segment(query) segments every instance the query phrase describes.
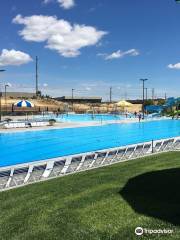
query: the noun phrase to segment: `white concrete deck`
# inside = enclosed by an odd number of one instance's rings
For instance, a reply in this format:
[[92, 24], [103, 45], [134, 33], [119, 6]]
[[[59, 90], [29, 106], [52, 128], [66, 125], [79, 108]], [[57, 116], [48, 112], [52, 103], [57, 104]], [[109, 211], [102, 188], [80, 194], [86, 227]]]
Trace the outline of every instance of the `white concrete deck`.
[[[98, 121], [80, 122], [56, 122], [54, 126], [33, 127], [25, 128], [14, 128], [8, 129], [0, 128], [0, 133], [4, 133], [21, 132], [37, 131], [46, 130], [58, 129], [69, 128], [74, 128], [85, 127], [96, 126], [100, 126], [108, 124], [119, 124], [136, 123], [140, 121], [136, 118], [126, 118], [128, 119], [119, 120], [101, 121], [103, 122]], [[157, 118], [141, 120], [141, 122], [154, 121], [165, 120], [170, 119], [172, 118]], [[20, 118], [18, 117], [17, 117], [12, 120], [21, 120], [21, 121], [26, 118], [24, 116]], [[31, 120], [33, 119], [28, 119]]]

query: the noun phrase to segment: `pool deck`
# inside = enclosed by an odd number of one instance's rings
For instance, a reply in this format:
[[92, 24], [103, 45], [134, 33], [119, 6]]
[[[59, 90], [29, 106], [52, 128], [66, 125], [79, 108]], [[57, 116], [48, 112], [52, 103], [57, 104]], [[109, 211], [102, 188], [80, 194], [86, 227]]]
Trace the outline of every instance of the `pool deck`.
[[22, 132], [36, 131], [47, 130], [59, 129], [70, 128], [88, 127], [93, 126], [101, 126], [103, 125], [116, 123], [117, 124], [127, 123], [138, 122], [138, 120], [132, 119], [128, 119], [126, 120], [122, 120], [110, 121], [106, 121], [102, 122], [102, 123], [98, 121], [96, 122], [67, 122], [55, 123], [55, 125], [53, 126], [34, 127], [30, 128], [18, 128], [4, 129], [0, 129], [0, 133], [5, 133]]
[[[138, 119], [134, 119], [130, 118], [129, 119], [117, 120], [106, 121], [100, 122], [99, 121], [95, 122], [96, 121], [92, 122], [63, 122], [55, 123], [55, 125], [53, 126], [34, 127], [30, 128], [16, 128], [6, 129], [2, 128], [0, 129], [0, 133], [4, 133], [23, 132], [35, 131], [50, 130], [56, 129], [73, 128], [85, 127], [96, 126], [100, 126], [110, 124], [119, 124], [136, 123], [140, 121]], [[154, 121], [162, 120], [166, 120], [170, 118], [159, 118], [157, 119], [149, 119], [141, 120], [141, 122]]]

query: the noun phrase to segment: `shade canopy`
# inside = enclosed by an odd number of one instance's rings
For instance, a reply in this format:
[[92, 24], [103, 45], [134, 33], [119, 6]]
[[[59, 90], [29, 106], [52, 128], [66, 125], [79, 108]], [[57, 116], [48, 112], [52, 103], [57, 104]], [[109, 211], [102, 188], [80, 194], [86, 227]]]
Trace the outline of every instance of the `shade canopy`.
[[28, 107], [29, 108], [34, 107], [34, 104], [31, 102], [26, 100], [22, 100], [14, 104], [14, 106], [19, 107]]
[[121, 107], [130, 107], [134, 104], [132, 104], [124, 100], [118, 102], [117, 101], [116, 106]]

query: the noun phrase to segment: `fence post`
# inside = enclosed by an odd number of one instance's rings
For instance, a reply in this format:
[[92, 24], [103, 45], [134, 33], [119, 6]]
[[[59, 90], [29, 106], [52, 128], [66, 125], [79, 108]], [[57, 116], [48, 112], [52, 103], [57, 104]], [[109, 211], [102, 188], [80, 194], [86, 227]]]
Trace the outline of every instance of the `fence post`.
[[152, 140], [152, 153], [154, 153], [154, 140]]

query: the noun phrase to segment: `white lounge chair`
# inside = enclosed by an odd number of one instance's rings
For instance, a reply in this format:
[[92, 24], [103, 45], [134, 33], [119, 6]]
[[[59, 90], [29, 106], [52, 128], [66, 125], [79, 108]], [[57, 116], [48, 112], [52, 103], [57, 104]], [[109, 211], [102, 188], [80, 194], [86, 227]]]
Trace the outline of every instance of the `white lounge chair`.
[[95, 161], [93, 165], [93, 167], [95, 167], [101, 165], [102, 163], [105, 159], [107, 153], [105, 152], [99, 152]]
[[129, 159], [133, 157], [135, 149], [135, 146], [127, 148], [126, 152], [124, 156], [125, 159]]
[[116, 155], [113, 160], [113, 162], [118, 162], [122, 160], [126, 151], [126, 148], [122, 148], [120, 149], [119, 149]]
[[35, 166], [34, 166], [29, 178], [27, 182], [35, 182], [41, 179], [44, 172], [46, 168], [46, 164], [43, 165]]
[[102, 163], [104, 165], [111, 163], [116, 155], [117, 151], [118, 150], [113, 150], [115, 151], [110, 151]]
[[72, 158], [71, 162], [68, 167], [66, 171], [66, 173], [70, 173], [76, 171], [82, 159], [82, 156], [78, 157], [76, 157]]
[[86, 155], [84, 160], [80, 168], [80, 170], [84, 170], [89, 168], [91, 165], [95, 157], [95, 154], [90, 154], [92, 155]]
[[4, 189], [5, 188], [8, 181], [9, 180], [11, 171], [9, 170], [5, 171], [0, 172], [0, 189]]
[[25, 178], [27, 175], [29, 167], [25, 167], [23, 168], [19, 168], [14, 170], [13, 175], [11, 178], [11, 180], [9, 186], [11, 187], [21, 185], [24, 183]]
[[53, 177], [61, 175], [61, 172], [65, 165], [66, 160], [65, 162], [65, 160], [61, 160], [59, 161], [55, 161], [52, 169], [49, 176], [47, 177]]

